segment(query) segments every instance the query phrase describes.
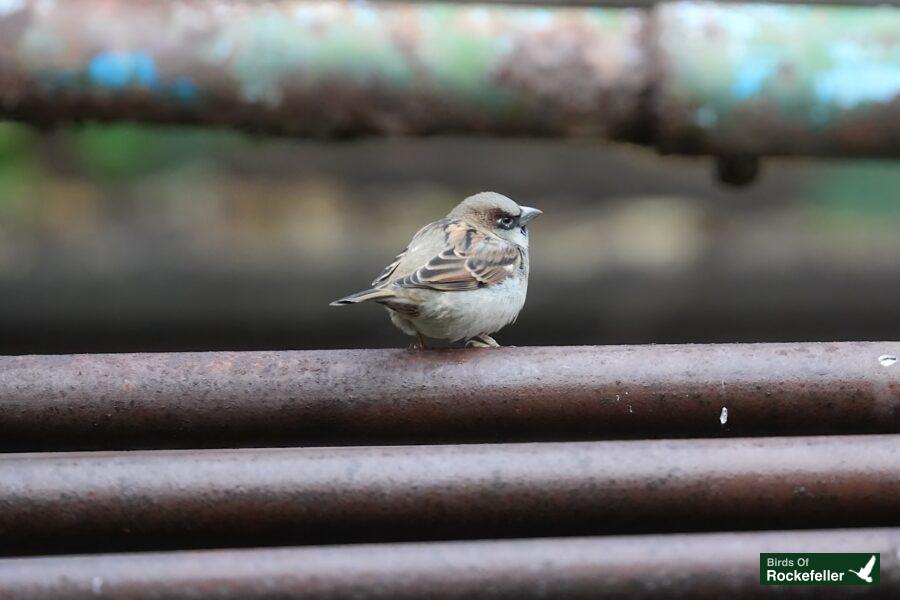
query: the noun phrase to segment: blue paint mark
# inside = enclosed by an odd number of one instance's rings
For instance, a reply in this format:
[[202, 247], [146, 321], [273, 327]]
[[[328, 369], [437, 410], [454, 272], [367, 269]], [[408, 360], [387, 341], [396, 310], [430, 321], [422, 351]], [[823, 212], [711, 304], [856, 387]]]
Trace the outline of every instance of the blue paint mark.
[[736, 79], [732, 87], [732, 93], [738, 100], [744, 100], [754, 96], [761, 92], [766, 81], [774, 73], [777, 62], [769, 58], [761, 58], [757, 59], [752, 59], [740, 68]]
[[121, 52], [100, 52], [89, 63], [86, 72], [89, 83], [108, 90], [117, 91], [133, 86], [149, 89], [159, 95], [172, 98], [181, 102], [192, 102], [197, 99], [198, 91], [195, 84], [189, 77], [179, 77], [170, 83], [165, 83], [160, 80], [155, 61], [152, 56], [144, 52], [125, 53]]
[[187, 77], [179, 77], [174, 82], [171, 87], [173, 95], [179, 100], [184, 102], [188, 102], [196, 100], [198, 93], [195, 85], [191, 79]]
[[534, 7], [529, 7], [523, 10], [522, 20], [529, 26], [537, 28], [541, 28], [548, 27], [554, 23], [554, 13], [546, 8]]
[[356, 23], [362, 26], [376, 26], [378, 22], [378, 15], [374, 9], [367, 2], [357, 2], [353, 4], [355, 8], [354, 15], [354, 19]]
[[900, 67], [883, 64], [854, 64], [835, 68], [816, 78], [814, 92], [818, 102], [834, 105], [844, 109], [850, 109], [866, 103], [887, 103], [900, 94]]
[[145, 53], [119, 53], [101, 52], [92, 59], [87, 68], [87, 74], [91, 82], [95, 85], [115, 90], [119, 90], [132, 85], [138, 85], [146, 87], [153, 87], [158, 82], [155, 64], [152, 57]]
[[87, 72], [90, 81], [96, 85], [113, 89], [121, 89], [128, 85], [130, 77], [127, 58], [121, 55], [106, 53], [100, 53], [94, 57], [88, 65]]
[[152, 57], [144, 53], [133, 54], [132, 61], [132, 70], [135, 81], [140, 85], [147, 87], [153, 87], [157, 82], [157, 76], [156, 67]]

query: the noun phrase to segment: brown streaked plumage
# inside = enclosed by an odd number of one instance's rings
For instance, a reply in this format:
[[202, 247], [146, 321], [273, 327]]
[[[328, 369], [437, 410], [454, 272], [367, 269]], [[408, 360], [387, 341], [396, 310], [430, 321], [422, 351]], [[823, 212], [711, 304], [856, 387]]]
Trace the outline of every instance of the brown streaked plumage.
[[522, 261], [523, 250], [491, 234], [483, 232], [461, 220], [443, 220], [432, 224], [443, 232], [446, 248], [414, 272], [396, 281], [397, 286], [409, 288], [420, 288], [444, 291], [464, 291], [499, 283], [512, 274]]
[[372, 283], [374, 287], [331, 303], [337, 306], [373, 301], [386, 306], [395, 325], [407, 334], [416, 336], [423, 347], [425, 337], [451, 340], [466, 339], [471, 346], [497, 346], [490, 335], [515, 319], [525, 300], [529, 268], [527, 224], [542, 211], [520, 206], [505, 196], [491, 192], [484, 192], [466, 199], [445, 218], [425, 226], [416, 233], [410, 243]]

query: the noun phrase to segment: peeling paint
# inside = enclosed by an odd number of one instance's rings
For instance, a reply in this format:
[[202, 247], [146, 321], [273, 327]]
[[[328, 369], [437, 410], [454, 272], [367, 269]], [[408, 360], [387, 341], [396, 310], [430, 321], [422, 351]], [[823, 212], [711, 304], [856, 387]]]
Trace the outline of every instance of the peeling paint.
[[775, 72], [778, 65], [776, 61], [771, 57], [752, 57], [739, 67], [735, 80], [732, 86], [732, 92], [735, 97], [742, 100], [755, 96], [761, 92], [765, 83]]
[[0, 69], [5, 79], [0, 117], [34, 121], [124, 117], [155, 122], [215, 123], [303, 135], [470, 133], [595, 136], [654, 145], [666, 152], [742, 155], [782, 154], [900, 156], [900, 10], [888, 7], [848, 8], [672, 2], [647, 10], [604, 8], [536, 7], [440, 3], [318, 2], [313, 1], [176, 3], [117, 0], [0, 0], [0, 25], [12, 41], [0, 48]]
[[[465, 111], [468, 119], [519, 118], [541, 102], [541, 112], [557, 120], [570, 119], [586, 130], [595, 130], [608, 119], [595, 110], [603, 95], [611, 93], [620, 77], [631, 81], [620, 94], [638, 94], [643, 88], [642, 54], [637, 50], [643, 14], [637, 11], [456, 6], [448, 4], [384, 5], [357, 3], [290, 3], [260, 6], [250, 11], [245, 4], [218, 5], [214, 34], [196, 49], [203, 69], [224, 70], [237, 87], [241, 102], [276, 111], [328, 89], [332, 96], [322, 101], [336, 106], [335, 95], [361, 98], [367, 94], [374, 105], [380, 104], [376, 97], [389, 94], [406, 105], [419, 106], [423, 95], [432, 98], [426, 103], [436, 116], [452, 117]], [[397, 123], [392, 114], [377, 117], [378, 124]], [[628, 57], [629, 65], [618, 65], [619, 57]], [[351, 108], [335, 118], [346, 120]], [[320, 127], [327, 127], [328, 120], [319, 120]], [[566, 64], [575, 59], [577, 70]]]
[[885, 103], [900, 95], [900, 65], [861, 64], [855, 65], [838, 66], [818, 77], [815, 82], [815, 91], [817, 99], [821, 102], [835, 105], [844, 109], [851, 109], [870, 103]]
[[900, 10], [892, 7], [839, 8], [816, 6], [737, 5], [680, 2], [663, 4], [658, 9], [662, 69], [660, 122], [666, 150], [678, 148], [716, 153], [769, 154], [830, 153], [836, 148], [863, 153], [861, 144], [876, 145], [888, 156], [900, 154], [900, 137], [894, 127], [900, 119]]
[[99, 87], [114, 90], [119, 90], [132, 85], [147, 87], [152, 87], [158, 84], [158, 79], [155, 64], [152, 57], [143, 52], [127, 53], [101, 52], [96, 55], [87, 66], [87, 74], [91, 83]]
[[[197, 100], [198, 92], [196, 86], [191, 78], [182, 76], [167, 81], [160, 77], [155, 60], [149, 53], [139, 51], [137, 52], [100, 52], [90, 60], [85, 70], [85, 74], [90, 85], [106, 92], [117, 92], [129, 88], [143, 88], [163, 98], [170, 98], [183, 103], [190, 103]], [[75, 80], [74, 74], [69, 74], [68, 80], [71, 86]]]

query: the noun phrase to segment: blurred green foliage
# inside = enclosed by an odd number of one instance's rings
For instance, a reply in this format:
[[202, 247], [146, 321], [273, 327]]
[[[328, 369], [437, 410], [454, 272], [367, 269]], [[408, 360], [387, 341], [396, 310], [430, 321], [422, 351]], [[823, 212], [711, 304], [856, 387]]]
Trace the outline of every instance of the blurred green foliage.
[[27, 202], [41, 173], [40, 162], [36, 146], [37, 136], [33, 130], [21, 125], [0, 122], [0, 218], [7, 215], [24, 213], [27, 209]]
[[[179, 168], [193, 161], [210, 161], [220, 169], [227, 170], [229, 158], [254, 151], [258, 141], [240, 133], [227, 130], [126, 125], [89, 125], [68, 128], [45, 135], [25, 125], [0, 122], [0, 216], [25, 218], [38, 208], [31, 205], [47, 188], [41, 186], [57, 177], [74, 177], [95, 187], [98, 198], [108, 186], [125, 186], [144, 177]], [[878, 218], [900, 215], [900, 165], [889, 161], [817, 162], [799, 199], [829, 220]], [[199, 190], [210, 184], [208, 177], [200, 176], [186, 184]]]
[[181, 129], [144, 127], [131, 125], [119, 125], [101, 126], [93, 125], [65, 132], [65, 143], [72, 148], [85, 175], [102, 182], [119, 183], [157, 171], [171, 168], [200, 157], [213, 158], [225, 156], [229, 153], [242, 151], [247, 141], [238, 133], [225, 130], [185, 128]]
[[835, 164], [810, 181], [808, 199], [816, 206], [837, 216], [882, 216], [887, 215], [900, 216], [900, 163], [888, 161], [860, 161], [858, 162]]
[[0, 121], [0, 210], [23, 209], [22, 203], [35, 191], [35, 185], [40, 179], [54, 176], [54, 166], [96, 182], [99, 187], [106, 184], [122, 183], [160, 171], [169, 169], [199, 158], [216, 159], [247, 150], [247, 145], [253, 143], [239, 133], [227, 130], [154, 127], [131, 125], [88, 125], [55, 132], [44, 138], [30, 126]]

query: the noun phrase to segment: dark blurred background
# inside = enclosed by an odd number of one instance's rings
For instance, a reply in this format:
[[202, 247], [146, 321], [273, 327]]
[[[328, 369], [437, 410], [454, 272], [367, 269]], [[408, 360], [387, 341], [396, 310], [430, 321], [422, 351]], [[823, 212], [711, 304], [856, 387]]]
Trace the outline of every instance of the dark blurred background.
[[529, 299], [518, 323], [496, 336], [506, 345], [900, 339], [900, 168], [892, 162], [764, 161], [762, 178], [748, 188], [729, 188], [715, 182], [709, 158], [662, 157], [636, 148], [579, 142], [483, 139], [368, 140], [324, 143], [253, 137], [229, 131], [135, 126], [86, 126], [43, 133], [25, 126], [0, 122], [0, 353], [365, 347], [401, 347], [408, 343], [377, 306], [330, 308], [328, 301], [365, 287], [422, 224], [441, 217], [466, 195], [492, 189], [546, 212], [532, 228], [532, 270]]

